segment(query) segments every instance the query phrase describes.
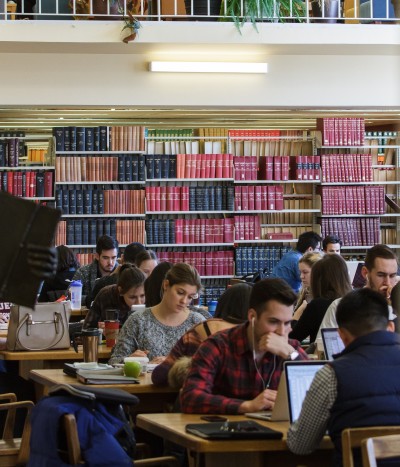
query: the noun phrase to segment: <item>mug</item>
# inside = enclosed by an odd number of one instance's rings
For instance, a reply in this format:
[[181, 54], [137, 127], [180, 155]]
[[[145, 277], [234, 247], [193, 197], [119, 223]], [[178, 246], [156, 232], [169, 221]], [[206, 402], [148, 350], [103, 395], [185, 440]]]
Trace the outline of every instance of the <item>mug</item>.
[[106, 320], [105, 323], [104, 333], [106, 341], [106, 346], [109, 347], [113, 347], [115, 344], [119, 333], [119, 329], [120, 325], [119, 321], [111, 320]]

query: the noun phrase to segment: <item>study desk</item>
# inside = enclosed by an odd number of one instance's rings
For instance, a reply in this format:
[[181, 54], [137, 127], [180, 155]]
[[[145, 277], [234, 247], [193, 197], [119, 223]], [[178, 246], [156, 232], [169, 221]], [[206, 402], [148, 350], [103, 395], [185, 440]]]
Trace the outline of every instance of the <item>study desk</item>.
[[82, 386], [82, 389], [90, 391], [90, 387], [111, 388], [116, 388], [121, 389], [138, 396], [140, 403], [133, 412], [143, 412], [148, 413], [164, 411], [166, 404], [173, 403], [177, 397], [178, 391], [169, 387], [152, 385], [151, 374], [147, 373], [139, 377], [140, 383], [136, 384], [87, 385], [80, 382], [75, 378], [67, 375], [60, 369], [40, 369], [38, 370], [31, 370], [30, 374], [30, 378], [35, 384], [36, 390], [36, 394], [38, 398], [48, 394], [48, 390], [53, 386], [59, 384], [70, 384]]
[[[173, 413], [163, 414], [138, 414], [136, 422], [138, 427], [186, 448], [190, 454], [189, 459], [194, 466], [211, 467], [218, 467], [225, 465], [232, 467], [281, 467], [305, 465], [309, 467], [319, 467], [331, 465], [333, 446], [329, 438], [325, 437], [321, 443], [320, 448], [311, 455], [303, 456], [298, 456], [290, 452], [287, 447], [286, 438], [289, 422], [267, 422], [255, 420], [261, 424], [282, 432], [283, 436], [282, 440], [208, 440], [186, 433], [185, 426], [189, 423], [208, 423], [201, 420], [199, 415], [179, 414]], [[235, 416], [227, 415], [229, 421], [251, 420], [243, 416]]]
[[[64, 362], [82, 361], [83, 357], [82, 346], [78, 346], [78, 353], [71, 347], [68, 349], [53, 350], [37, 351], [16, 351], [0, 350], [0, 360], [13, 361], [19, 361], [19, 375], [26, 379], [29, 379], [29, 371], [32, 369], [62, 368]], [[111, 355], [111, 347], [106, 347], [104, 344], [99, 347], [98, 357], [100, 361], [108, 360]]]

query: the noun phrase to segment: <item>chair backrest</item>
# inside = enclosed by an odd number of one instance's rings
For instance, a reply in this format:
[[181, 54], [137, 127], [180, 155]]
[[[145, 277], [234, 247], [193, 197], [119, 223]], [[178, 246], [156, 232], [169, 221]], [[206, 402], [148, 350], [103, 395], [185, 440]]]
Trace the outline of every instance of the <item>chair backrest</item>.
[[342, 444], [342, 451], [343, 467], [354, 467], [353, 453], [352, 448], [360, 448], [362, 441], [368, 438], [387, 435], [400, 434], [400, 426], [377, 426], [375, 427], [351, 428], [344, 429], [341, 436]]
[[377, 467], [377, 460], [395, 458], [400, 457], [400, 434], [393, 435], [390, 435], [368, 438], [362, 441], [361, 449], [362, 453], [363, 467]]
[[[23, 401], [17, 402], [15, 394], [10, 393], [0, 395], [0, 400], [6, 400], [10, 402], [0, 403], [0, 411], [7, 411], [2, 437], [0, 440], [0, 465], [5, 465], [9, 466], [18, 465], [24, 465], [28, 462], [29, 456], [29, 446], [31, 430], [30, 417], [30, 413], [35, 404], [31, 401]], [[14, 433], [15, 417], [17, 409], [26, 409], [27, 413], [21, 438], [15, 438]]]

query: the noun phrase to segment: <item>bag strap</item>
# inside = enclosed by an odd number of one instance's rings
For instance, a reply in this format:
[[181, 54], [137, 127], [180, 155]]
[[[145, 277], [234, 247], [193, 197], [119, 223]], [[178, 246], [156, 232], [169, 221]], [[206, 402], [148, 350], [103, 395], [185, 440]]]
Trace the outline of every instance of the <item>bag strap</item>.
[[[28, 322], [31, 316], [28, 312], [18, 326], [16, 333], [16, 340], [18, 344], [26, 350], [37, 351], [49, 350], [52, 347], [58, 344], [62, 339], [64, 335], [65, 331], [65, 326], [64, 321], [60, 312], [54, 312], [54, 319], [46, 321], [36, 321], [35, 323], [33, 320], [31, 325], [40, 324], [49, 324], [53, 323], [57, 326], [56, 316], [58, 316], [58, 323], [60, 323], [62, 328], [60, 338], [55, 342], [53, 342], [49, 345], [45, 347], [41, 348], [31, 348], [23, 345], [19, 338], [19, 335], [24, 325], [29, 326]], [[59, 333], [56, 331], [57, 335]]]

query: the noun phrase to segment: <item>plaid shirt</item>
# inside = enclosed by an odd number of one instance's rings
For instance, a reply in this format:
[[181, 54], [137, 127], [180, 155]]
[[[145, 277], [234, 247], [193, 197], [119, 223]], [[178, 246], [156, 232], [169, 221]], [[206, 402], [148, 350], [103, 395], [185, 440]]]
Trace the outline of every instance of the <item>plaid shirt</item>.
[[[247, 338], [247, 329], [248, 323], [224, 331], [220, 332], [210, 337], [202, 343], [193, 358], [191, 369], [183, 387], [181, 395], [182, 411], [186, 413], [216, 413], [237, 414], [240, 406], [244, 401], [251, 400], [258, 396], [264, 390], [264, 386], [269, 382], [269, 388], [276, 391], [281, 376], [284, 359], [267, 352], [258, 366], [262, 377], [258, 374], [254, 363], [252, 350]], [[305, 360], [309, 358], [302, 349], [298, 341], [289, 340], [290, 345], [294, 347], [300, 354], [299, 359]]]

